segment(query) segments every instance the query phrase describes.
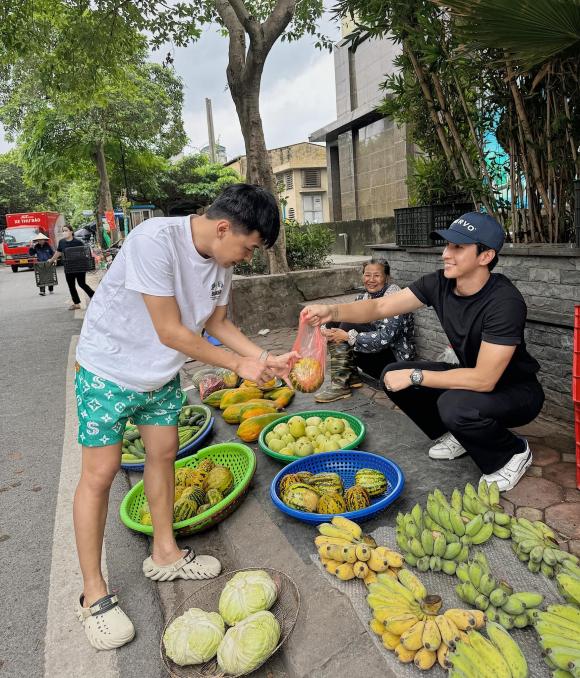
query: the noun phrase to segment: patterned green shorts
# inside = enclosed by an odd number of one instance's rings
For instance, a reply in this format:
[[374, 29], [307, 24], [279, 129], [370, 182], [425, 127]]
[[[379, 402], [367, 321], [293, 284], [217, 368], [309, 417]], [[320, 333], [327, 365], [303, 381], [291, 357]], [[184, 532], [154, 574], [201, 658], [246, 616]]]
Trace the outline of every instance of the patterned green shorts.
[[182, 398], [179, 375], [158, 390], [147, 392], [136, 392], [99, 377], [77, 364], [76, 369], [75, 387], [79, 422], [78, 443], [88, 447], [101, 447], [122, 441], [125, 425], [129, 417], [138, 425], [176, 426], [181, 408]]

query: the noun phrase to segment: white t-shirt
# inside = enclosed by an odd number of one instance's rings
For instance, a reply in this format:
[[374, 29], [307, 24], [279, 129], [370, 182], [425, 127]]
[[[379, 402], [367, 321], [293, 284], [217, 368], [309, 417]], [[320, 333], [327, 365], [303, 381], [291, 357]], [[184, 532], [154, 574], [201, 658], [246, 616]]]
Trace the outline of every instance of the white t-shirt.
[[175, 297], [180, 310], [182, 323], [196, 334], [201, 334], [206, 322], [217, 306], [227, 305], [233, 270], [220, 267], [214, 259], [201, 257], [193, 244], [189, 217], [159, 217], [146, 220], [131, 232], [97, 289], [88, 307], [76, 352], [77, 362], [91, 372], [118, 385], [140, 392], [152, 391], [163, 386], [176, 375], [185, 362], [188, 356], [164, 345], [160, 342], [142, 295]]

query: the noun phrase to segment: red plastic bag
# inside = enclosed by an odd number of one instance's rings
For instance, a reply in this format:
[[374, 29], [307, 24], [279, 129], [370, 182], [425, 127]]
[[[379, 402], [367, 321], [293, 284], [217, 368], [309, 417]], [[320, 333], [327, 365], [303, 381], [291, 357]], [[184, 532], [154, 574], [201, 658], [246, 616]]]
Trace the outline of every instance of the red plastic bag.
[[225, 385], [222, 377], [216, 374], [208, 374], [202, 378], [199, 384], [200, 399], [203, 401], [206, 398], [212, 393], [218, 390], [225, 388]]
[[326, 338], [322, 334], [320, 328], [311, 326], [301, 316], [297, 336], [292, 349], [302, 357], [295, 361], [289, 373], [288, 378], [294, 389], [307, 393], [316, 392], [324, 382], [327, 344]]

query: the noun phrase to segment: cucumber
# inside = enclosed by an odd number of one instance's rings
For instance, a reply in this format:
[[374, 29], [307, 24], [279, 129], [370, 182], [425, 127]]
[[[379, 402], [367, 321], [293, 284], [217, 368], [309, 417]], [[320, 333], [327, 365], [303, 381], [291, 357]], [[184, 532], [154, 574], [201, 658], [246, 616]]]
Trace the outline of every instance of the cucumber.
[[140, 434], [139, 434], [138, 430], [128, 430], [130, 431], [125, 431], [124, 438], [129, 441], [132, 442], [140, 438]]

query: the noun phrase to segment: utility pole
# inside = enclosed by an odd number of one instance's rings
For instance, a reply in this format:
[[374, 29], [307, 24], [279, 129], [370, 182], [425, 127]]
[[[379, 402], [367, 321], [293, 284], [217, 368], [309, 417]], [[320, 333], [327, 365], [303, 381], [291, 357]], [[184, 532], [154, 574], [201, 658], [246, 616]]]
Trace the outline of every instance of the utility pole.
[[213, 121], [212, 106], [211, 99], [207, 98], [205, 99], [206, 107], [209, 141], [210, 159], [212, 163], [216, 163], [216, 156], [215, 141]]

